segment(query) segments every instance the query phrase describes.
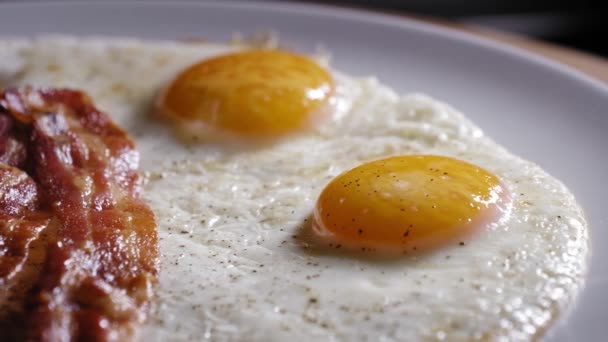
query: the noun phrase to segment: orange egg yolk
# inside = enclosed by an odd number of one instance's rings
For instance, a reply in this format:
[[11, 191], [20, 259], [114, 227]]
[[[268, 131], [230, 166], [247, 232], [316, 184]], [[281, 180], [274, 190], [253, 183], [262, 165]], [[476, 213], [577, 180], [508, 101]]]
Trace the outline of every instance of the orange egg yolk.
[[221, 56], [205, 60], [186, 69], [169, 85], [160, 97], [158, 103], [162, 113], [174, 120], [196, 136], [228, 136], [246, 138], [271, 138], [283, 136], [306, 128], [328, 109], [328, 101], [334, 90], [334, 83], [328, 71], [308, 57], [284, 51], [274, 50], [251, 50]]
[[313, 228], [318, 235], [337, 245], [365, 251], [374, 251], [403, 254], [429, 251], [450, 244], [458, 245], [473, 232], [496, 220], [505, 211], [509, 202], [509, 196], [497, 177], [489, 172], [470, 163], [447, 157], [428, 155], [410, 155], [393, 157], [364, 164], [342, 174], [333, 179], [322, 192], [315, 208]]

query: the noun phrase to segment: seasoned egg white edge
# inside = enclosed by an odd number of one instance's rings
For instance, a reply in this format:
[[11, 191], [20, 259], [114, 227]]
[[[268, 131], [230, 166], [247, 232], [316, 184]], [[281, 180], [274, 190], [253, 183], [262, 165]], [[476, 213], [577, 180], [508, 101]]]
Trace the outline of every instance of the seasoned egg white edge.
[[[586, 224], [580, 208], [564, 186], [533, 164], [517, 158], [482, 135], [480, 130], [451, 108], [423, 95], [399, 96], [373, 79], [355, 79], [341, 75], [338, 80], [345, 90], [343, 97], [352, 107], [350, 114], [319, 128], [317, 132], [265, 150], [227, 153], [217, 146], [182, 146], [172, 137], [170, 131], [147, 116], [147, 109], [157, 89], [176, 71], [201, 58], [231, 49], [171, 43], [113, 41], [109, 39], [82, 40], [57, 37], [33, 40], [18, 48], [24, 62], [18, 82], [82, 88], [135, 137], [142, 155], [142, 169], [151, 175], [144, 195], [158, 216], [163, 262], [158, 304], [143, 333], [142, 340], [272, 340], [321, 338], [331, 340], [441, 340], [493, 339], [526, 340], [535, 336], [571, 302], [582, 283], [587, 252]], [[466, 246], [455, 246], [424, 257], [384, 263], [342, 256], [339, 252], [309, 247], [298, 236], [321, 189], [333, 176], [364, 161], [390, 155], [418, 152], [448, 155], [472, 162], [500, 176], [515, 197], [514, 214], [507, 225], [496, 227], [466, 242]]]

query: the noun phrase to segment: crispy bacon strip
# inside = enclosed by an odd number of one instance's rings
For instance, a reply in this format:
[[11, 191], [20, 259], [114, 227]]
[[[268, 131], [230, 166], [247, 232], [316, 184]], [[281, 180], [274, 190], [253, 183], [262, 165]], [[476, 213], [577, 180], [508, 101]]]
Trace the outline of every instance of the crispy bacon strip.
[[[31, 276], [33, 268], [27, 266], [36, 262], [36, 253], [31, 253], [33, 242], [37, 240], [50, 221], [50, 214], [46, 211], [41, 209], [39, 203], [39, 193], [35, 181], [25, 172], [17, 167], [23, 167], [26, 160], [26, 150], [21, 132], [15, 127], [13, 119], [7, 115], [5, 110], [0, 107], [0, 290], [0, 323], [0, 331], [8, 331], [3, 323], [7, 321], [9, 317], [19, 310], [20, 304], [29, 287], [23, 283], [32, 281]], [[8, 326], [14, 326], [13, 322], [8, 322]]]
[[[5, 164], [0, 164], [0, 287], [10, 282], [22, 269], [28, 257], [30, 243], [36, 239], [44, 228], [48, 225], [50, 218], [48, 213], [36, 211], [38, 194], [35, 182], [25, 172]], [[5, 297], [0, 302], [5, 302]]]
[[23, 143], [19, 140], [14, 131], [14, 121], [10, 116], [6, 115], [5, 110], [0, 109], [0, 164], [11, 166], [19, 166], [26, 160], [26, 149]]
[[35, 181], [54, 222], [58, 222], [56, 232], [48, 237], [45, 263], [33, 290], [26, 310], [28, 339], [45, 341], [104, 340], [127, 340], [133, 337], [137, 327], [144, 319], [159, 267], [158, 245], [153, 213], [139, 198], [138, 164], [139, 157], [133, 143], [123, 131], [114, 124], [106, 114], [96, 109], [87, 96], [80, 92], [70, 90], [37, 89], [29, 88], [7, 90], [0, 94], [0, 106], [28, 132], [27, 157], [23, 163], [15, 156], [13, 163], [21, 163]]

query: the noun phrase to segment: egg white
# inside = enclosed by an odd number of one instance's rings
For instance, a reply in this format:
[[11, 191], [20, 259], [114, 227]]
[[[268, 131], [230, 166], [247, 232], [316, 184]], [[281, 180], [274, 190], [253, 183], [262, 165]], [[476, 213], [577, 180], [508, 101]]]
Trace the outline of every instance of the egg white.
[[[148, 175], [144, 196], [157, 216], [163, 266], [154, 309], [142, 333], [142, 341], [176, 341], [209, 339], [214, 341], [357, 340], [366, 341], [463, 340], [528, 340], [537, 338], [566, 309], [582, 286], [587, 254], [587, 226], [581, 209], [567, 189], [558, 181], [533, 164], [516, 157], [483, 135], [482, 131], [451, 107], [422, 94], [399, 95], [373, 78], [350, 77], [337, 72], [339, 113], [310, 133], [267, 146], [247, 150], [213, 144], [184, 145], [165, 124], [151, 116], [151, 106], [157, 93], [179, 70], [203, 58], [239, 49], [243, 46], [204, 43], [160, 42], [123, 39], [47, 36], [29, 40], [0, 40], [0, 73], [5, 84], [27, 84], [71, 87], [88, 91], [94, 101], [134, 137], [141, 153], [141, 169]], [[316, 244], [307, 238], [311, 214], [318, 194], [334, 176], [365, 161], [407, 153], [437, 154], [456, 157], [476, 164], [498, 175], [514, 197], [511, 216], [465, 242], [424, 256], [380, 260], [349, 254]]]

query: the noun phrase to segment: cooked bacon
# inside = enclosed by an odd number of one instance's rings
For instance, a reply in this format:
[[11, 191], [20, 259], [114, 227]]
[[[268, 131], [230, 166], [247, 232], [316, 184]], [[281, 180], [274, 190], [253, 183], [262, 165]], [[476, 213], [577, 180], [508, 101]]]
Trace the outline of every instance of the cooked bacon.
[[10, 166], [18, 166], [24, 162], [26, 158], [26, 150], [24, 144], [17, 140], [17, 139], [14, 135], [13, 126], [14, 126], [12, 118], [3, 113], [2, 108], [0, 108], [0, 164], [4, 164]]
[[0, 287], [9, 282], [22, 268], [28, 256], [28, 249], [30, 244], [49, 223], [49, 215], [44, 212], [37, 212], [37, 191], [35, 182], [24, 172], [8, 165], [0, 164]]
[[[28, 339], [45, 341], [104, 340], [127, 340], [133, 338], [137, 327], [145, 318], [159, 266], [158, 244], [153, 213], [139, 198], [140, 185], [137, 171], [139, 156], [127, 134], [115, 125], [107, 115], [94, 107], [88, 97], [81, 92], [63, 89], [37, 89], [29, 88], [7, 90], [0, 94], [0, 105], [16, 122], [3, 123], [0, 119], [0, 136], [15, 141], [17, 146], [20, 139], [13, 133], [19, 129], [27, 131], [27, 158], [20, 160], [18, 148], [11, 150], [12, 158], [4, 157], [0, 162], [22, 166], [37, 183], [33, 185], [24, 180], [19, 189], [25, 189], [16, 197], [22, 199], [22, 206], [41, 214], [45, 205], [57, 227], [56, 232], [47, 236], [45, 262], [32, 291], [26, 309]], [[37, 188], [42, 205], [24, 203], [27, 194], [35, 193]], [[0, 266], [6, 257], [0, 255]], [[0, 146], [0, 159], [3, 150]]]
[[[4, 322], [19, 309], [19, 303], [23, 301], [24, 296], [29, 287], [27, 283], [31, 283], [34, 269], [28, 266], [35, 264], [37, 254], [32, 244], [39, 238], [40, 234], [47, 226], [50, 220], [50, 214], [39, 207], [39, 193], [35, 181], [25, 172], [15, 166], [23, 166], [26, 159], [26, 149], [21, 140], [23, 136], [11, 117], [7, 115], [4, 109], [0, 107], [0, 290], [0, 323], [0, 331], [7, 331]], [[10, 321], [7, 326], [15, 326]]]

